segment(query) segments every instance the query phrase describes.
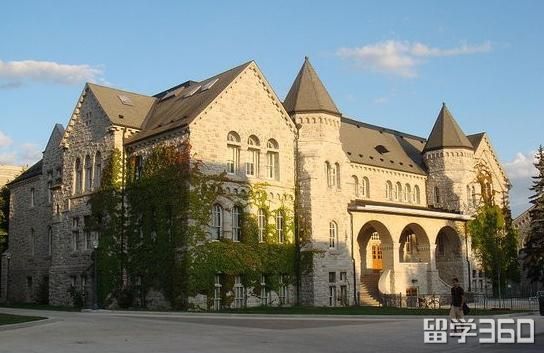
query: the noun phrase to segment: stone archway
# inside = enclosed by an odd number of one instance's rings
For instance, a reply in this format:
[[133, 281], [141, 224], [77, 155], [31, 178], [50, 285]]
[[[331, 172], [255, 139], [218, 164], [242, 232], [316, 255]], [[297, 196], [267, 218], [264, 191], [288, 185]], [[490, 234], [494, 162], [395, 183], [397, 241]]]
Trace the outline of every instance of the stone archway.
[[399, 262], [404, 263], [428, 263], [431, 261], [430, 250], [430, 244], [428, 236], [422, 227], [414, 222], [406, 226], [401, 233], [399, 240]]
[[464, 262], [462, 252], [462, 246], [461, 237], [455, 229], [449, 226], [441, 228], [436, 238], [436, 248], [435, 252], [436, 266], [440, 279], [448, 284], [450, 283], [452, 278], [457, 277], [463, 284], [464, 272]]

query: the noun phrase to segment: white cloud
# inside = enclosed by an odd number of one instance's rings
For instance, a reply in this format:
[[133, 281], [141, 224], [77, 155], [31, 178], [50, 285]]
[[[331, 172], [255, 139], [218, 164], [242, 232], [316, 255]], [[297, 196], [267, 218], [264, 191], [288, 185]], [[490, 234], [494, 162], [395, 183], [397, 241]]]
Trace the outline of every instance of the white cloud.
[[9, 145], [13, 142], [12, 141], [10, 137], [6, 135], [0, 130], [0, 147], [4, 147]]
[[26, 165], [30, 166], [38, 161], [42, 158], [42, 152], [38, 145], [30, 143], [13, 144], [8, 145], [0, 146], [0, 164]]
[[528, 209], [530, 205], [528, 200], [531, 195], [531, 191], [529, 189], [532, 185], [531, 177], [537, 175], [537, 171], [534, 166], [535, 158], [535, 152], [524, 153], [518, 152], [512, 161], [505, 162], [503, 165], [512, 185], [512, 188], [510, 192], [510, 205], [514, 216], [517, 216], [527, 209]]
[[417, 66], [425, 63], [427, 58], [467, 55], [472, 54], [489, 52], [492, 48], [490, 41], [479, 45], [472, 45], [464, 44], [458, 47], [448, 49], [434, 48], [419, 42], [399, 41], [390, 40], [353, 48], [342, 48], [338, 49], [336, 54], [342, 58], [354, 61], [357, 65], [366, 70], [381, 72], [397, 75], [408, 78], [417, 77]]
[[21, 61], [11, 61], [7, 62], [0, 60], [0, 89], [12, 88], [20, 86], [23, 82], [30, 81], [55, 83], [62, 84], [75, 84], [87, 81], [93, 82], [102, 79], [103, 70], [86, 64], [74, 65], [64, 64], [48, 61], [25, 60]]

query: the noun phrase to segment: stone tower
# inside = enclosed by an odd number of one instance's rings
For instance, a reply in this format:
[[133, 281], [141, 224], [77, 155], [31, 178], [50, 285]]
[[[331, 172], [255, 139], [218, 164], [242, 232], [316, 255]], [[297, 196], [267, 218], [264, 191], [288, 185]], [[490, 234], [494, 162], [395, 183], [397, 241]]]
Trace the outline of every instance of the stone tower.
[[475, 190], [474, 149], [471, 143], [461, 129], [444, 103], [443, 104], [423, 151], [423, 158], [428, 170], [427, 194], [429, 206], [452, 211], [460, 211], [467, 214], [470, 210]]
[[[341, 114], [306, 56], [304, 62], [284, 102], [285, 108], [297, 125], [298, 130], [297, 163], [297, 182], [299, 187], [298, 204], [299, 226], [302, 243], [303, 273], [301, 298], [306, 305], [331, 305], [330, 301], [342, 302], [348, 299], [351, 304], [352, 293], [342, 293], [347, 287], [354, 288], [350, 253], [349, 220], [346, 206], [349, 200], [347, 182], [349, 178], [348, 166], [349, 162], [342, 148], [340, 137]], [[346, 283], [334, 285], [341, 280]]]

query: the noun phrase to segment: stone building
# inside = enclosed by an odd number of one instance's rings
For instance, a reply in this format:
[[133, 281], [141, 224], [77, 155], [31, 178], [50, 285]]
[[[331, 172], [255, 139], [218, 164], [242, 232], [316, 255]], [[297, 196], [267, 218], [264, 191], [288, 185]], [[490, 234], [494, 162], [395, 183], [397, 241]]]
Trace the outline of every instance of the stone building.
[[[193, 158], [203, 160], [208, 174], [226, 173], [229, 178], [226, 189], [245, 193], [252, 184], [265, 182], [272, 208], [285, 205], [296, 213], [296, 238], [307, 240], [300, 243], [300, 256], [309, 259], [309, 267], [301, 273], [299, 285], [289, 289], [290, 303], [297, 297], [301, 304], [321, 306], [351, 305], [357, 303], [376, 305], [384, 294], [439, 293], [448, 292], [450, 279], [457, 276], [468, 290], [473, 286], [477, 267], [466, 234], [466, 224], [484, 196], [494, 197], [499, 205], [507, 199], [509, 183], [486, 133], [465, 135], [446, 106], [442, 106], [428, 139], [369, 124], [344, 116], [336, 105], [307, 58], [285, 99], [279, 99], [254, 61], [201, 81], [188, 81], [153, 96], [148, 96], [87, 83], [66, 128], [55, 126], [41, 161], [9, 184], [12, 192], [9, 266], [6, 253], [3, 259], [1, 301], [34, 301], [47, 298], [51, 304], [70, 304], [69, 288], [78, 286], [92, 290], [93, 243], [99, 235], [84, 230], [89, 211], [88, 199], [100, 184], [102, 169], [115, 148], [144, 162], [152, 146], [189, 141]], [[210, 224], [219, 230], [219, 238], [237, 239], [233, 202], [219, 198], [210, 213]], [[247, 300], [256, 305], [263, 301]]]

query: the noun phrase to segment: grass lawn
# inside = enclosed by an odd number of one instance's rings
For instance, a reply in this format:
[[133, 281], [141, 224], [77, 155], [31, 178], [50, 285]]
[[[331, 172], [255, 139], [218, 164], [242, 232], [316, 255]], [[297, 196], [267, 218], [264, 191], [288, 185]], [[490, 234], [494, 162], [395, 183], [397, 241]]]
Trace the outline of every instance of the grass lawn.
[[21, 323], [40, 320], [46, 319], [45, 317], [29, 316], [25, 316], [15, 315], [0, 313], [0, 325], [5, 325]]
[[[419, 309], [387, 307], [372, 307], [368, 306], [346, 307], [336, 307], [332, 308], [326, 307], [309, 307], [295, 306], [293, 307], [259, 307], [236, 310], [227, 310], [221, 311], [227, 313], [266, 314], [296, 314], [325, 315], [409, 315], [432, 316], [444, 316], [449, 314], [449, 309]], [[506, 313], [520, 313], [526, 311], [510, 310], [493, 310], [471, 309], [469, 316], [477, 316], [494, 315]]]
[[79, 311], [82, 309], [69, 306], [55, 306], [43, 304], [25, 303], [20, 303], [16, 304], [4, 304], [0, 305], [0, 307], [13, 308], [26, 309], [39, 310], [62, 311]]

